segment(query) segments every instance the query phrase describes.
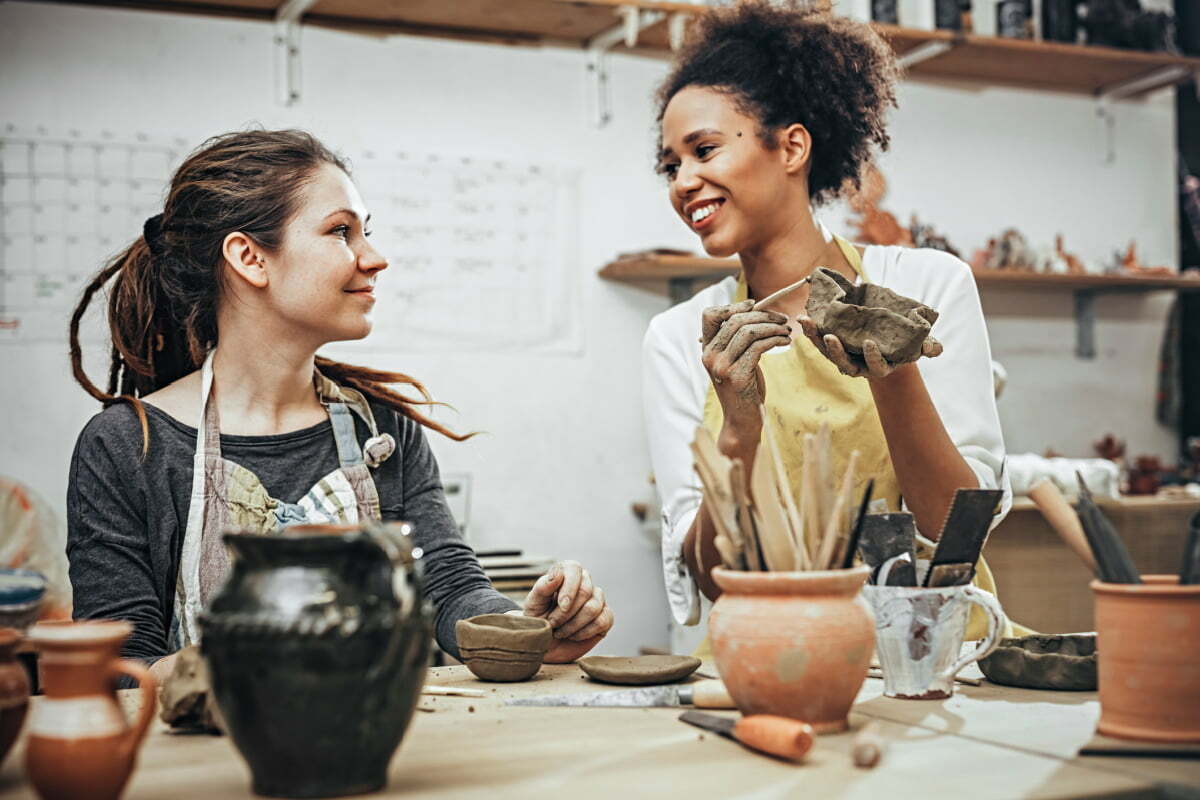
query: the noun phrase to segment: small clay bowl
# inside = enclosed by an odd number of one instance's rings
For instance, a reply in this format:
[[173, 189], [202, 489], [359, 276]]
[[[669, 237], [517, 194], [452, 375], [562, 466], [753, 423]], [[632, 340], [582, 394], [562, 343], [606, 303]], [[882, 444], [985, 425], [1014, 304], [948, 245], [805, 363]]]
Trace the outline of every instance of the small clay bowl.
[[546, 619], [503, 614], [485, 614], [456, 622], [456, 636], [461, 658], [470, 671], [478, 678], [485, 681], [514, 682], [527, 680], [538, 672], [545, 654], [553, 642], [553, 629]]
[[0, 627], [9, 627], [22, 631], [38, 619], [48, 580], [40, 573], [32, 570], [17, 568], [2, 568], [0, 572]]
[[690, 656], [668, 655], [650, 655], [637, 657], [616, 657], [594, 656], [579, 659], [577, 663], [588, 676], [594, 680], [605, 683], [632, 685], [650, 685], [671, 683], [683, 680], [700, 667], [701, 659]]
[[1056, 690], [1093, 691], [1097, 689], [1096, 635], [1092, 633], [1059, 635], [1032, 635], [1024, 637], [1002, 639], [996, 650], [978, 662], [981, 672], [993, 683], [1026, 688]]

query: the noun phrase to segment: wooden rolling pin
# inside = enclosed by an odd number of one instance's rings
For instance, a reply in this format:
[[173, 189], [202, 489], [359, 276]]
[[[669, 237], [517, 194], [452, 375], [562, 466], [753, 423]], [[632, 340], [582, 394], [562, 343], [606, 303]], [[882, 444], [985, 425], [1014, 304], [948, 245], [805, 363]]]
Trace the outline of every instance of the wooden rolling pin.
[[1056, 485], [1047, 478], [1037, 482], [1029, 491], [1029, 496], [1050, 525], [1060, 537], [1088, 567], [1092, 572], [1096, 573], [1096, 562], [1081, 525], [1078, 516]]

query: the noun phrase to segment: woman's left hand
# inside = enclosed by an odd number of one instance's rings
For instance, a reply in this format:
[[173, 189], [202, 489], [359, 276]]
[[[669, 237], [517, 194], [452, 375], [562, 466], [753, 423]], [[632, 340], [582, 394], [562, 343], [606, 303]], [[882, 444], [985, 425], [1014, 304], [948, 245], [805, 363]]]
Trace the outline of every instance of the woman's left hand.
[[523, 615], [548, 619], [554, 631], [555, 641], [543, 659], [544, 663], [570, 663], [593, 648], [613, 626], [613, 614], [606, 602], [603, 590], [594, 584], [588, 571], [575, 561], [563, 561], [556, 564], [537, 581], [524, 602]]
[[[805, 335], [821, 353], [835, 365], [844, 374], [851, 377], [865, 376], [869, 379], [884, 379], [903, 364], [890, 364], [882, 355], [876, 342], [869, 340], [864, 341], [862, 357], [852, 357], [845, 349], [840, 339], [832, 334], [820, 335], [815, 322], [811, 317], [803, 315], [796, 317]], [[942, 353], [943, 347], [933, 336], [927, 336], [922, 346], [922, 357], [936, 357]]]

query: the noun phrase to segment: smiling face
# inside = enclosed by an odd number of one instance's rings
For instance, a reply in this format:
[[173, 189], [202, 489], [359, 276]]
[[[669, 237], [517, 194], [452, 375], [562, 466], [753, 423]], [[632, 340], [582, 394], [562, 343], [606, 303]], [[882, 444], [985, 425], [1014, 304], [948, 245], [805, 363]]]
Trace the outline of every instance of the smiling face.
[[807, 189], [803, 168], [808, 154], [798, 166], [794, 149], [784, 146], [769, 150], [760, 138], [758, 121], [740, 110], [730, 95], [709, 87], [687, 86], [674, 95], [664, 110], [659, 170], [668, 181], [670, 202], [687, 225], [697, 233], [707, 254], [718, 258], [757, 248], [784, 232], [794, 221], [797, 202], [807, 207]]
[[364, 338], [372, 326], [371, 312], [375, 302], [373, 289], [379, 272], [387, 267], [387, 260], [369, 244], [369, 215], [356, 187], [347, 174], [334, 165], [325, 164], [318, 169], [302, 191], [297, 210], [285, 227], [280, 248], [267, 258], [267, 303], [299, 337], [310, 339], [318, 345], [328, 342]]

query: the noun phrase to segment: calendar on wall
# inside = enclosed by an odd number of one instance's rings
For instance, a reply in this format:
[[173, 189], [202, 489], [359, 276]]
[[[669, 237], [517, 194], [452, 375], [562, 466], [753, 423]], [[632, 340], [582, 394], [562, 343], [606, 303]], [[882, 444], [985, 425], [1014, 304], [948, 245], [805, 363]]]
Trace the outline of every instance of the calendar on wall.
[[[582, 347], [578, 307], [578, 259], [575, 251], [578, 175], [573, 169], [466, 156], [381, 150], [348, 152], [357, 184], [372, 215], [373, 243], [390, 261], [377, 283], [373, 334], [355, 349], [413, 351], [532, 351], [569, 354]], [[133, 133], [31, 130], [0, 124], [0, 343], [65, 342], [69, 316], [91, 276], [139, 235], [145, 219], [161, 210], [168, 179], [187, 153], [201, 141]], [[92, 323], [83, 332], [90, 338], [103, 337], [103, 325]]]

